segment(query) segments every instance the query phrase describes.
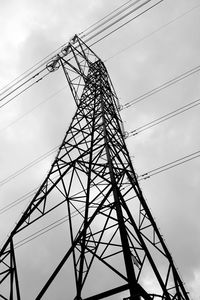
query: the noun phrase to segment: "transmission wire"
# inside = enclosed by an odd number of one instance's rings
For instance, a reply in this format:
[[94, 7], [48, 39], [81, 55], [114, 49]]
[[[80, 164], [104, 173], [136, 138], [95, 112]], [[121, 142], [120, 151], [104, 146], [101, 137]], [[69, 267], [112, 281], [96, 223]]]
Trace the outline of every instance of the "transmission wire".
[[[110, 35], [123, 27], [129, 23], [137, 18], [150, 10], [165, 0], [161, 0], [155, 4], [151, 6], [147, 9], [135, 16], [126, 22], [119, 26], [115, 29], [110, 32], [99, 39], [93, 43], [88, 47], [90, 47], [96, 44], [104, 39]], [[87, 43], [90, 39], [90, 38], [85, 41], [83, 42]], [[94, 36], [90, 37], [92, 38], [96, 37]]]
[[[19, 80], [17, 82], [13, 84], [8, 88], [4, 90], [4, 91], [0, 93], [0, 96], [4, 94], [4, 93], [8, 91], [13, 87], [19, 83], [23, 80], [27, 78], [28, 76], [34, 74], [32, 73], [37, 72], [38, 69], [44, 65], [45, 64], [41, 64], [38, 68], [35, 69], [30, 72], [25, 76], [24, 76]], [[33, 79], [46, 69], [46, 67], [39, 72], [34, 75], [26, 81], [22, 83], [22, 85], [20, 85], [15, 89], [11, 91], [13, 92], [32, 79]], [[10, 93], [5, 96], [5, 97], [11, 95], [10, 94]], [[2, 100], [1, 98], [0, 100], [1, 102], [4, 98], [3, 96]], [[21, 74], [20, 76], [22, 76]]]
[[200, 151], [197, 151], [190, 154], [175, 160], [166, 164], [160, 166], [156, 168], [149, 170], [151, 171], [146, 172], [143, 174], [138, 176], [139, 180], [144, 180], [149, 178], [153, 176], [161, 173], [175, 167], [183, 164], [196, 158], [200, 157]]
[[133, 1], [131, 0], [128, 1], [120, 6], [113, 10], [102, 18], [94, 23], [88, 27], [83, 31], [79, 34], [81, 35], [86, 32], [97, 24], [104, 20], [115, 12], [119, 10], [119, 9], [123, 7], [129, 3]]
[[[105, 28], [100, 32], [99, 32], [94, 35], [90, 37], [85, 41], [83, 42], [87, 42], [89, 41], [95, 37], [102, 32], [106, 30], [112, 26], [117, 22], [120, 21], [118, 20], [115, 22], [114, 22]], [[123, 24], [113, 31], [113, 32], [124, 26], [136, 18], [141, 15], [140, 13], [139, 15], [138, 15], [127, 22]], [[165, 0], [160, 0], [160, 1], [151, 7], [146, 10], [147, 11], [142, 12], [142, 14], [144, 13], [146, 12], [161, 2]], [[143, 4], [142, 4], [137, 8], [133, 10], [132, 11], [132, 12], [138, 9], [150, 1], [152, 1], [153, 0], [148, 0]], [[103, 39], [107, 36], [111, 34], [112, 32], [107, 35], [103, 37], [91, 45], [90, 46], [94, 45], [95, 44], [99, 41]], [[5, 105], [7, 104], [23, 92], [22, 90], [22, 92], [16, 95], [16, 97], [14, 97], [10, 100], [5, 103]], [[126, 17], [127, 15], [126, 13], [126, 15], [120, 18], [120, 20], [122, 19]], [[29, 75], [26, 75], [23, 79], [27, 77]], [[22, 83], [23, 86], [26, 83]], [[9, 94], [13, 92], [12, 90]], [[42, 65], [46, 63], [44, 61], [44, 63]], [[30, 84], [29, 89], [31, 86]], [[16, 85], [18, 83], [17, 81]], [[3, 97], [2, 101], [4, 99]], [[129, 12], [128, 14], [130, 14]], [[5, 97], [7, 97], [6, 95]], [[1, 105], [0, 107], [1, 109]]]
[[[4, 86], [5, 87], [0, 88], [0, 91], [5, 90], [9, 85], [13, 83], [20, 78], [20, 77], [24, 76], [23, 78], [21, 78], [21, 80], [25, 78], [26, 77], [24, 75], [28, 72], [31, 71], [29, 74], [27, 74], [27, 76], [31, 74], [35, 71], [36, 71], [42, 66], [46, 64], [46, 61], [41, 65], [36, 68], [36, 69], [32, 71], [31, 70], [37, 66], [39, 64], [50, 57], [55, 54], [65, 46], [68, 44], [68, 41], [50, 53], [42, 59], [40, 60], [31, 67], [29, 68], [20, 75], [15, 78]], [[125, 3], [112, 11], [107, 15], [103, 18], [94, 23], [80, 33], [79, 35], [81, 35], [86, 32], [89, 28], [91, 28], [97, 24], [98, 23], [99, 23], [107, 17], [109, 16], [116, 11], [127, 4], [133, 0], [130, 0]], [[5, 92], [6, 91], [2, 92], [1, 91], [0, 95]]]
[[150, 37], [156, 33], [160, 31], [166, 27], [177, 21], [193, 11], [194, 10], [200, 7], [200, 5], [197, 5], [180, 15], [176, 17], [170, 21], [165, 24], [164, 24], [155, 30], [151, 32], [147, 35], [133, 43], [117, 52], [111, 56], [105, 59], [104, 62], [106, 62], [122, 53], [123, 52], [139, 43]]
[[46, 158], [53, 154], [58, 150], [59, 146], [55, 146], [57, 147], [54, 147], [45, 153], [40, 156], [36, 159], [32, 161], [22, 168], [8, 176], [8, 177], [0, 181], [0, 187], [7, 183], [11, 180], [15, 178], [23, 173], [27, 170], [40, 162]]
[[[139, 180], [141, 180], [149, 178], [155, 175], [163, 172], [176, 166], [183, 164], [185, 162], [187, 162], [200, 156], [200, 151], [197, 151], [190, 154], [175, 160], [166, 164], [162, 165], [143, 174], [138, 176]], [[31, 196], [37, 191], [38, 187], [37, 187], [19, 198], [16, 200], [15, 200], [9, 204], [0, 209], [0, 214], [2, 214], [12, 208], [19, 204]], [[85, 190], [80, 190], [82, 191], [78, 192], [72, 196], [75, 196], [83, 192]], [[175, 166], [170, 166], [173, 165]]]
[[[197, 66], [185, 72], [180, 74], [173, 78], [167, 81], [145, 93], [131, 100], [120, 106], [120, 110], [122, 110], [126, 109], [147, 98], [159, 92], [168, 87], [173, 85], [186, 78], [200, 71], [200, 65]], [[62, 88], [58, 90], [43, 101], [37, 105], [17, 119], [15, 120], [7, 126], [1, 129], [0, 128], [0, 132], [4, 131], [5, 130], [20, 120], [25, 116], [30, 113], [35, 109], [41, 105], [45, 102], [59, 93], [67, 87], [65, 86], [62, 87]]]
[[[196, 152], [190, 154], [163, 165], [149, 171], [143, 174], [138, 176], [138, 181], [149, 179], [151, 177], [164, 172], [172, 168], [176, 167], [194, 159], [200, 157], [200, 151], [196, 151]], [[63, 217], [46, 226], [21, 240], [15, 244], [15, 249], [16, 249], [26, 244], [53, 229], [59, 226], [65, 222], [69, 219], [69, 215], [67, 215]], [[85, 210], [81, 210], [86, 206], [82, 206], [78, 212], [74, 211], [71, 215], [71, 218], [73, 218], [80, 214], [80, 212], [81, 212]]]
[[[24, 79], [28, 76], [37, 71], [40, 67], [44, 66], [47, 62], [46, 59], [50, 57], [54, 54], [58, 52], [58, 51], [62, 49], [62, 47], [63, 47], [69, 43], [64, 43], [63, 45], [59, 47], [55, 50], [39, 61], [27, 70], [20, 75], [14, 79], [12, 81], [2, 88], [0, 90], [4, 90], [4, 91], [0, 93], [0, 95], [1, 95], [11, 88], [15, 86], [18, 83]], [[35, 67], [42, 62], [42, 64], [36, 68]], [[19, 79], [19, 78], [23, 76], [23, 78]], [[19, 80], [16, 82], [15, 82], [18, 78]], [[84, 32], [87, 30], [82, 31]], [[34, 70], [31, 69], [35, 68]], [[25, 73], [30, 72], [27, 74]], [[9, 85], [12, 84], [11, 86]], [[91, 26], [93, 26], [92, 24]], [[9, 86], [11, 87], [8, 87]]]
[[[184, 13], [171, 21], [166, 24], [165, 24], [158, 29], [154, 31], [140, 40], [134, 43], [134, 45], [143, 40], [154, 34], [159, 31], [163, 28], [174, 22], [184, 16], [189, 13], [195, 9], [197, 9], [200, 5], [198, 5], [189, 10]], [[21, 76], [34, 67], [38, 64], [43, 61], [54, 53], [58, 51], [60, 49], [68, 43], [66, 43], [64, 44], [55, 50], [43, 59], [41, 60], [36, 64], [32, 67], [26, 71], [21, 75], [19, 77]], [[105, 61], [107, 61], [114, 57], [125, 50], [130, 47], [130, 46], [122, 50], [116, 54], [106, 59]], [[97, 41], [93, 44], [91, 46], [95, 44], [99, 41], [106, 37], [107, 36], [111, 34], [110, 32], [109, 34], [105, 36], [99, 40]], [[48, 62], [46, 60], [40, 67], [44, 65], [44, 64]], [[38, 69], [33, 70], [35, 71]], [[34, 72], [29, 73], [31, 74]], [[113, 33], [115, 31], [114, 29]], [[83, 30], [82, 34], [84, 32]], [[27, 77], [29, 75], [28, 73]], [[159, 3], [155, 4], [156, 5]]]
[[[143, 3], [137, 7], [131, 10], [127, 13], [109, 25], [104, 28], [100, 31], [95, 34], [94, 37], [99, 34], [106, 30], [117, 23], [131, 14], [148, 3], [153, 0], [145, 0], [147, 1]], [[112, 17], [105, 21], [88, 32], [81, 37], [84, 38], [91, 33], [95, 31], [104, 25], [109, 22], [117, 16], [121, 14], [121, 13], [125, 11], [138, 2], [142, 0], [138, 0], [136, 1], [128, 6], [128, 7], [122, 10], [116, 14]]]
[[170, 119], [184, 112], [189, 110], [190, 109], [199, 105], [200, 105], [200, 98], [187, 104], [173, 111], [168, 113], [141, 126], [133, 130], [128, 133], [128, 137], [134, 136], [142, 132], [155, 126], [160, 124], [161, 123]]
[[29, 78], [24, 82], [18, 86], [13, 90], [1, 98], [0, 97], [0, 101], [4, 101], [3, 100], [14, 92], [16, 91], [24, 85], [28, 83], [28, 82], [32, 80], [36, 77], [40, 75], [42, 72], [46, 70], [46, 68], [43, 69], [39, 72], [31, 77], [32, 78]]
[[160, 2], [161, 2], [161, 1], [160, 0]]
[[3, 107], [12, 101], [17, 97], [30, 88], [36, 84], [50, 74], [51, 73], [46, 73], [45, 75], [41, 77], [37, 80], [31, 84], [27, 87], [23, 89], [23, 90], [18, 93], [2, 104], [0, 106], [1, 109]]
[[174, 78], [167, 81], [145, 93], [122, 105], [121, 110], [126, 109], [135, 104], [142, 101], [147, 98], [159, 92], [172, 85], [177, 83], [182, 80], [200, 71], [200, 65], [197, 66], [175, 77]]
[[[199, 5], [196, 6], [189, 10], [184, 13], [166, 24], [162, 26], [157, 30], [151, 33], [147, 36], [143, 38], [134, 44], [136, 44], [142, 40], [143, 40], [148, 37], [152, 35], [163, 28], [174, 22], [180, 18], [184, 16], [189, 13], [195, 9], [199, 7]], [[64, 46], [68, 43], [66, 43], [64, 44], [52, 52], [47, 56], [41, 60], [32, 67], [30, 68], [26, 71], [11, 82], [11, 83], [22, 76], [30, 70], [32, 69], [47, 58], [51, 56], [53, 54], [59, 50]], [[46, 60], [42, 65], [37, 68], [27, 75], [28, 76], [38, 69], [40, 67], [46, 64], [47, 62]], [[91, 46], [95, 44], [99, 41], [103, 39], [112, 33], [109, 33], [109, 34], [100, 39], [93, 44]], [[106, 61], [114, 57], [120, 53], [118, 52], [117, 54], [113, 55], [113, 56], [106, 59]], [[128, 48], [130, 47], [130, 46], [121, 51], [119, 52], [122, 52]], [[21, 79], [21, 80], [26, 78], [26, 76]], [[16, 84], [20, 82], [20, 80], [16, 83]], [[155, 5], [159, 4], [160, 3], [156, 3]], [[126, 23], [121, 26], [128, 24]], [[126, 3], [123, 5], [122, 5], [123, 7]], [[94, 24], [90, 26], [92, 27]], [[118, 29], [120, 28], [122, 27], [118, 27]], [[86, 31], [86, 30], [82, 32], [82, 33]], [[10, 88], [13, 87], [12, 85]], [[129, 2], [128, 0], [127, 4]], [[119, 6], [118, 10], [120, 8]], [[134, 19], [133, 17], [132, 21]], [[115, 31], [114, 29], [113, 33]], [[7, 87], [9, 85], [8, 83]], [[100, 23], [100, 20], [99, 21]], [[129, 24], [129, 21], [128, 22]]]
[[[18, 79], [18, 81], [1, 93], [0, 94], [1, 95], [12, 87], [13, 87], [18, 83], [27, 77], [35, 72], [38, 72], [36, 71], [47, 63], [47, 58], [52, 57], [52, 55], [56, 53], [66, 45], [68, 43], [66, 43], [64, 44], [55, 50], [39, 61], [31, 67], [25, 71], [20, 75], [18, 76], [5, 86], [4, 87], [0, 89], [0, 91], [4, 89], [14, 82]], [[36, 68], [35, 67], [39, 64], [42, 63], [40, 62], [44, 62]], [[29, 73], [26, 75], [25, 75], [28, 71]], [[19, 78], [23, 76], [23, 78], [21, 78], [20, 80]], [[34, 70], [31, 69], [35, 68]], [[46, 60], [45, 61], [45, 62], [42, 61]]]
[[[166, 114], [143, 125], [135, 129], [128, 132], [127, 133], [127, 138], [129, 138], [138, 134], [153, 127], [178, 115], [189, 110], [190, 109], [200, 105], [200, 98], [198, 99], [193, 101], [185, 105], [180, 107], [173, 111]], [[46, 152], [20, 169], [13, 173], [7, 177], [0, 181], [0, 187], [20, 175], [26, 171], [30, 168], [37, 164], [54, 153], [58, 150], [59, 146], [56, 146]]]
[[50, 100], [54, 97], [60, 93], [65, 89], [66, 89], [66, 85], [64, 86], [60, 89], [58, 90], [54, 93], [49, 96], [26, 112], [19, 117], [17, 118], [12, 122], [7, 125], [7, 126], [0, 129], [0, 133], [6, 130], [10, 127], [17, 123], [19, 121], [26, 116], [31, 113], [36, 109], [45, 103]]

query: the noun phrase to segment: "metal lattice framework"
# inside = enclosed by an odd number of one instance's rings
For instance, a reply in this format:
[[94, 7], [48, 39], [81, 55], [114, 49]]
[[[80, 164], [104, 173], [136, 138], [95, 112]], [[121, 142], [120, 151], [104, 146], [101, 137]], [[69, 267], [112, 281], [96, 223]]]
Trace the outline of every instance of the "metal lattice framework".
[[[117, 98], [106, 69], [102, 61], [76, 36], [61, 53], [48, 63], [47, 67], [50, 72], [62, 67], [64, 71], [77, 106], [77, 109], [49, 172], [47, 176], [4, 245], [0, 252], [0, 299], [22, 299], [14, 242], [15, 237], [26, 228], [45, 216], [62, 206], [68, 211], [68, 232], [70, 236], [70, 242], [62, 259], [54, 266], [54, 270], [39, 291], [35, 299], [42, 299], [63, 267], [69, 263], [70, 275], [73, 279], [74, 285], [66, 287], [66, 293], [62, 299], [72, 299], [67, 292], [69, 288], [74, 299], [94, 300], [106, 298], [115, 299], [117, 293], [123, 299], [152, 299], [157, 298], [171, 300], [189, 299], [172, 259], [144, 198], [141, 190], [126, 146], [122, 123], [118, 108]], [[93, 285], [93, 281], [97, 268], [101, 268], [102, 278], [98, 278], [98, 286]], [[152, 279], [152, 289], [146, 283], [147, 277]]]

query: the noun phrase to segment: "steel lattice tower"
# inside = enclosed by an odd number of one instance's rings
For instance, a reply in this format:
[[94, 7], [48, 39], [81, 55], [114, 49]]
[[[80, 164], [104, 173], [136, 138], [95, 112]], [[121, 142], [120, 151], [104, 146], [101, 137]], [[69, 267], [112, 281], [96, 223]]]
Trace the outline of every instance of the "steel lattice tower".
[[[0, 299], [22, 299], [17, 261], [15, 253], [15, 237], [21, 232], [41, 218], [62, 206], [67, 210], [68, 218], [68, 231], [70, 238], [70, 243], [64, 255], [40, 289], [35, 299], [45, 299], [46, 293], [65, 264], [70, 268], [70, 277], [73, 277], [74, 286], [67, 286], [68, 278], [66, 278], [66, 293], [62, 299], [90, 300], [103, 299], [148, 299], [185, 300], [189, 298], [169, 252], [148, 207], [141, 190], [127, 149], [116, 95], [104, 64], [92, 50], [81, 40], [76, 36], [62, 51], [46, 65], [50, 72], [62, 67], [77, 105], [77, 109], [49, 172], [42, 184], [2, 248], [0, 252]], [[98, 277], [98, 285], [92, 284], [97, 268], [101, 269], [102, 278]], [[146, 277], [152, 278], [152, 288], [146, 285]], [[73, 298], [69, 297], [68, 289], [72, 290]], [[114, 278], [111, 284], [109, 278]]]

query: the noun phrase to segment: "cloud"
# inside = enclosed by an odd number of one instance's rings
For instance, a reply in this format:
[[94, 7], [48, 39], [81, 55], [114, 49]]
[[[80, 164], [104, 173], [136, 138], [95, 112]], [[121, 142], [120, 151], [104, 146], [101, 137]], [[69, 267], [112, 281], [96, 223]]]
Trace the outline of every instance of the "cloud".
[[[74, 33], [78, 33], [119, 5], [121, 1], [82, 1], [78, 0], [70, 1], [59, 0], [41, 1], [11, 1], [1, 1], [0, 8], [0, 34], [1, 38], [0, 51], [0, 82], [2, 86], [68, 40]], [[191, 292], [191, 296], [196, 300], [199, 296], [200, 243], [199, 238], [200, 231], [199, 222], [199, 163], [197, 159], [192, 162], [178, 167], [156, 176], [141, 184], [145, 195], [173, 256]], [[119, 96], [121, 104], [125, 103], [178, 74], [198, 65], [198, 51], [200, 42], [198, 37], [199, 17], [198, 10], [149, 38], [144, 40], [115, 57], [106, 63], [112, 80]], [[8, 129], [0, 133], [0, 159], [1, 165], [0, 176], [1, 180], [58, 144], [62, 139], [75, 110], [74, 102], [69, 90], [49, 101]], [[135, 156], [134, 161], [134, 166], [139, 174], [199, 149], [199, 112], [197, 108], [150, 130], [142, 133], [134, 138], [127, 139], [130, 154]], [[122, 112], [126, 130], [131, 130], [199, 97], [199, 73]], [[183, 11], [190, 8], [189, 2], [185, 0], [175, 4], [165, 2], [150, 13], [125, 27], [96, 45], [93, 48], [102, 59], [112, 56], [121, 49], [137, 41]], [[6, 126], [57, 91], [67, 83], [63, 73], [59, 70], [40, 83], [0, 111], [0, 129]], [[39, 184], [44, 177], [48, 168], [46, 163], [37, 166], [9, 183], [1, 189], [1, 206], [6, 205]], [[26, 257], [27, 265], [31, 262], [29, 267], [34, 267], [37, 272], [33, 271], [33, 280], [37, 280], [37, 274], [40, 270], [40, 263], [46, 268], [43, 258], [51, 257], [53, 262], [57, 254], [56, 249], [49, 251], [47, 239], [41, 247], [41, 257], [36, 257], [31, 261], [31, 255]], [[13, 225], [25, 204], [23, 203], [2, 217], [2, 240]], [[28, 274], [24, 271], [24, 278]], [[56, 287], [54, 292], [56, 296]]]
[[200, 295], [200, 267], [199, 270], [194, 271], [194, 277], [193, 281], [188, 284], [188, 288], [189, 286], [191, 290], [191, 293], [188, 295], [193, 299], [199, 299]]

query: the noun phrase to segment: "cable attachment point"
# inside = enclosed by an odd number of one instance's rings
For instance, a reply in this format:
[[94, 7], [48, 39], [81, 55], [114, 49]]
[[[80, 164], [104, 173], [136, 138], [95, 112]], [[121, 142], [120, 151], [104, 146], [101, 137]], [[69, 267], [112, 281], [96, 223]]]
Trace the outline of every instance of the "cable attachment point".
[[60, 65], [60, 59], [59, 55], [57, 55], [51, 59], [46, 65], [46, 67], [49, 72], [53, 72], [59, 69]]
[[61, 53], [62, 53], [64, 57], [65, 55], [66, 57], [67, 53], [68, 55], [71, 49], [69, 43], [68, 45], [62, 48]]
[[68, 45], [64, 46], [61, 51], [62, 55], [65, 56], [69, 54], [71, 50], [71, 46], [75, 44], [77, 41], [78, 37], [79, 36], [75, 35], [74, 36], [70, 38]]
[[129, 137], [129, 132], [125, 131], [124, 130], [123, 135], [125, 139]]

